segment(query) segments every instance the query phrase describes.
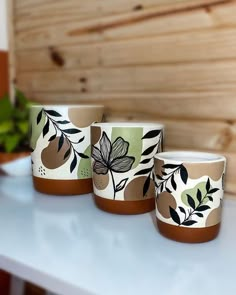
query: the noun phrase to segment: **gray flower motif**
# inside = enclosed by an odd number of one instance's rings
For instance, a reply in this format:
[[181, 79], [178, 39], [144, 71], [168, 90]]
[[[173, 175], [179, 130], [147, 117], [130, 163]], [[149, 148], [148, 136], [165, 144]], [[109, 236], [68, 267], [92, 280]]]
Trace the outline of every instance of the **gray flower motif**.
[[114, 198], [115, 200], [115, 195], [117, 191], [123, 189], [128, 179], [124, 179], [116, 186], [115, 183], [113, 172], [118, 173], [123, 173], [128, 172], [131, 168], [136, 158], [127, 155], [129, 147], [129, 143], [121, 137], [117, 137], [115, 141], [112, 144], [104, 131], [99, 142], [100, 149], [92, 145], [92, 158], [95, 160], [93, 166], [93, 171], [98, 174], [106, 174], [110, 172], [112, 179], [114, 191]]

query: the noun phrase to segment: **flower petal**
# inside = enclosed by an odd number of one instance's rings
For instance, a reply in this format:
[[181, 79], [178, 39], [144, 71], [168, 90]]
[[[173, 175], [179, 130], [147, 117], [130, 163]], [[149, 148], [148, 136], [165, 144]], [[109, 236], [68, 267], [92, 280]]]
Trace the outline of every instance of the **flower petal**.
[[110, 159], [110, 161], [114, 160], [114, 159], [122, 157], [126, 155], [128, 151], [129, 145], [129, 143], [122, 138], [120, 137], [119, 137], [113, 142], [112, 147], [112, 149]]
[[96, 147], [94, 145], [92, 146], [92, 150], [91, 157], [96, 161], [103, 162], [102, 156], [100, 150]]
[[110, 169], [115, 172], [120, 173], [126, 172], [130, 170], [135, 160], [135, 158], [134, 157], [124, 156], [126, 157], [118, 158], [114, 159], [111, 164]]
[[105, 132], [103, 132], [102, 137], [100, 140], [100, 149], [103, 160], [105, 163], [109, 163], [110, 156], [111, 150], [111, 143]]
[[95, 161], [93, 165], [93, 171], [98, 174], [107, 174], [108, 170], [108, 169], [103, 163], [96, 161]]

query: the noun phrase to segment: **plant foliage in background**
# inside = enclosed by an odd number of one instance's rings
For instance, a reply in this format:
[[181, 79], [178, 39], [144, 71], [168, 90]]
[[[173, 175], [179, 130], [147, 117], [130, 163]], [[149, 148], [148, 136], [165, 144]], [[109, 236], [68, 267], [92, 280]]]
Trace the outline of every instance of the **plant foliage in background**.
[[29, 150], [29, 108], [30, 102], [21, 91], [17, 90], [16, 91], [15, 103], [11, 103], [9, 96], [7, 95], [0, 99], [0, 151], [3, 152], [8, 152], [8, 153], [12, 152], [25, 151]]

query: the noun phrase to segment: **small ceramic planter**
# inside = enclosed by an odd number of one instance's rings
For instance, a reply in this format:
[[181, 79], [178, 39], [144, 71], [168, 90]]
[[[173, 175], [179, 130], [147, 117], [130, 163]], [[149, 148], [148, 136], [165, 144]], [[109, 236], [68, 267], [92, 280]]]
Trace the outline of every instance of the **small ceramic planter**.
[[60, 195], [74, 195], [92, 192], [91, 165], [90, 124], [102, 120], [103, 112], [103, 106], [97, 105], [52, 105], [42, 106], [31, 106], [30, 117], [32, 129], [31, 142], [31, 147], [33, 151], [31, 155], [32, 159], [33, 179], [35, 189], [42, 193]]
[[160, 232], [165, 236], [176, 241], [193, 243], [204, 242], [214, 239], [217, 235], [220, 228], [222, 203], [223, 197], [223, 185], [225, 172], [226, 160], [223, 156], [214, 154], [197, 152], [166, 152], [155, 155], [155, 167], [157, 194], [156, 201], [156, 208], [157, 224]]
[[92, 154], [93, 185], [94, 191], [95, 201], [98, 207], [109, 212], [121, 214], [136, 214], [148, 212], [155, 208], [154, 165], [154, 155], [162, 150], [163, 136], [163, 125], [151, 123], [96, 123], [91, 126]]

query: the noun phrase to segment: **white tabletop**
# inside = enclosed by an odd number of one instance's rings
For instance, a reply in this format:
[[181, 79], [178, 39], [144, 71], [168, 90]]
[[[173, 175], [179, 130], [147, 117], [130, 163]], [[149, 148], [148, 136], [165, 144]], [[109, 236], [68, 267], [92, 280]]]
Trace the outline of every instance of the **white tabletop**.
[[35, 192], [32, 186], [31, 177], [0, 177], [0, 267], [22, 278], [30, 281], [57, 293], [65, 295], [95, 294], [108, 295], [158, 295], [185, 295], [236, 294], [236, 201], [229, 199], [224, 201], [223, 222], [219, 237], [213, 241], [202, 244], [184, 244], [175, 242], [162, 237], [156, 230], [154, 212], [147, 214], [132, 216], [122, 216], [106, 213], [96, 208], [90, 195], [67, 197], [47, 196]]

